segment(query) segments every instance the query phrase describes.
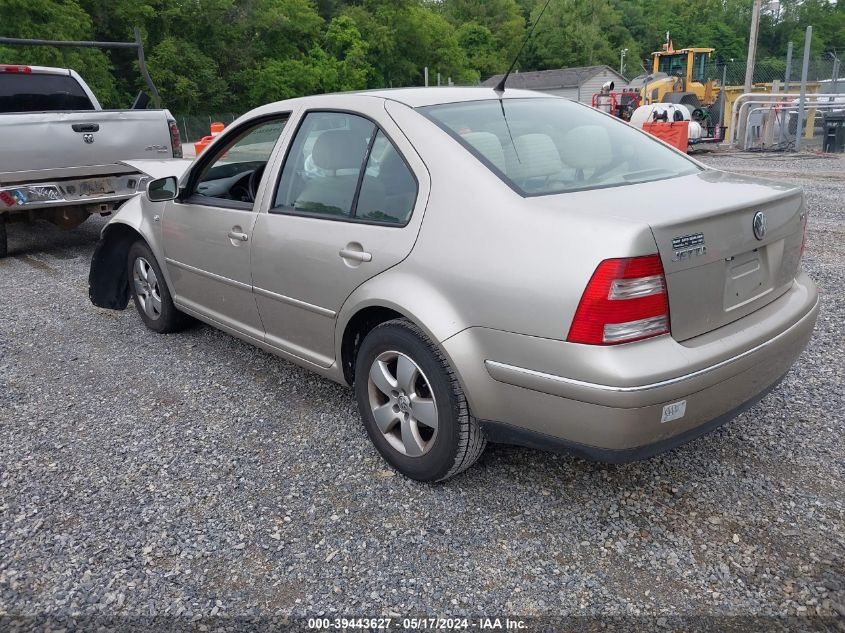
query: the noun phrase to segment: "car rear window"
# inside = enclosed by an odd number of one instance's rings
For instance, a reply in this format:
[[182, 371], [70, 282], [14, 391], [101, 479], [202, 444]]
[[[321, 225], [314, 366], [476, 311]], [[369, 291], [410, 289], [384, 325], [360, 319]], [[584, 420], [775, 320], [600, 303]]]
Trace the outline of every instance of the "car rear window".
[[586, 106], [562, 98], [528, 98], [524, 99], [497, 99], [420, 107], [420, 111], [459, 142], [511, 187], [524, 196], [544, 195], [640, 183], [692, 174], [700, 170], [695, 163], [628, 125]]
[[62, 75], [27, 73], [0, 73], [0, 113], [13, 113], [70, 110], [95, 110], [93, 104], [80, 85], [73, 77]]

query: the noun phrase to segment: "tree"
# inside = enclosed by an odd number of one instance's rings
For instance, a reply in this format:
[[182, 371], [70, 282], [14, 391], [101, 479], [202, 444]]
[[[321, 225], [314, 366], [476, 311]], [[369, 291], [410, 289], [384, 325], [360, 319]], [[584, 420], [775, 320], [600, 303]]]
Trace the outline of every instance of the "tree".
[[229, 92], [227, 82], [221, 78], [218, 66], [215, 60], [201, 52], [193, 43], [174, 37], [167, 37], [156, 46], [148, 61], [150, 72], [156, 79], [162, 100], [167, 107], [176, 112], [191, 112], [197, 110], [197, 104], [202, 104], [206, 112], [214, 112], [228, 109]]
[[[135, 25], [142, 30], [151, 72], [163, 98], [163, 105], [181, 114], [244, 111], [268, 100], [316, 92], [422, 84], [424, 67], [465, 84], [506, 70], [522, 44], [528, 26], [536, 20], [546, 0], [3, 0], [3, 34], [8, 36], [60, 39], [132, 40]], [[528, 70], [601, 64], [617, 67], [621, 49], [627, 48], [627, 74], [638, 74], [638, 58], [650, 68], [649, 52], [660, 49], [668, 30], [677, 47], [702, 46], [715, 48], [717, 58], [745, 59], [752, 0], [553, 0], [518, 62], [518, 69]], [[845, 0], [781, 0], [765, 9], [761, 21], [757, 58], [773, 67], [782, 62], [789, 40], [794, 42], [799, 57], [806, 25], [814, 25], [812, 56], [819, 59], [826, 51], [845, 49]], [[137, 90], [145, 88], [132, 51], [114, 50], [0, 47], [0, 61], [73, 67], [83, 75], [106, 107], [127, 106]]]
[[480, 73], [480, 77], [488, 77], [503, 71], [507, 69], [508, 60], [497, 45], [496, 39], [488, 28], [472, 21], [462, 24], [457, 33], [459, 44], [467, 56], [469, 65]]
[[[444, 0], [442, 7], [443, 15], [462, 32], [463, 38], [472, 49], [463, 48], [470, 60], [474, 58], [485, 64], [485, 68], [480, 68], [470, 61], [483, 76], [505, 71], [514, 57], [518, 52], [525, 38], [525, 17], [516, 0]], [[494, 55], [479, 50], [479, 46], [488, 47], [487, 36], [473, 25], [481, 26], [491, 34]]]
[[[560, 0], [549, 5], [541, 21], [538, 23], [527, 60], [528, 65], [541, 69], [606, 64], [613, 66], [618, 65], [620, 48], [628, 48], [631, 60], [639, 56], [639, 46], [632, 38], [622, 22], [620, 14], [615, 11], [608, 0]], [[532, 23], [536, 20], [545, 2], [538, 2], [532, 14]]]
[[466, 55], [461, 48], [453, 26], [438, 12], [414, 0], [364, 0], [361, 5], [346, 7], [344, 14], [353, 20], [369, 47], [368, 60], [373, 70], [370, 79], [370, 85], [382, 87], [421, 85], [424, 67], [463, 82], [478, 82], [478, 73], [469, 67]]

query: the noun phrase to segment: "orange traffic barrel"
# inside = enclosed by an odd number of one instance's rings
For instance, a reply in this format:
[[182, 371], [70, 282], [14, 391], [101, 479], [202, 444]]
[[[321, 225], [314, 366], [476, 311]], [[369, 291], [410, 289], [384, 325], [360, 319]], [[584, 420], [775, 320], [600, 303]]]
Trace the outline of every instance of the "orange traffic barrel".
[[210, 127], [211, 135], [203, 137], [200, 141], [194, 143], [195, 153], [198, 157], [214, 139], [218, 135], [225, 129], [225, 124], [220, 122], [213, 122]]

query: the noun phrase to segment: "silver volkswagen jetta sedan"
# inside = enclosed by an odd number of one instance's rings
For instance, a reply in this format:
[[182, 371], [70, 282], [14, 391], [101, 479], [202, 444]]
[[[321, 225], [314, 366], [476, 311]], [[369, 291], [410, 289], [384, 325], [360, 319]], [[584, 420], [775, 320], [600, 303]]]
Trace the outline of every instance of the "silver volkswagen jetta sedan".
[[168, 162], [135, 165], [157, 178], [106, 225], [92, 261], [89, 296], [97, 306], [123, 310], [131, 296], [145, 325], [160, 333], [176, 331], [194, 317], [353, 389], [369, 436], [382, 456], [403, 475], [425, 481], [445, 480], [472, 465], [490, 440], [544, 448], [566, 447], [586, 456], [613, 462], [641, 459], [691, 439], [733, 418], [776, 386], [808, 342], [819, 310], [816, 287], [800, 268], [807, 218], [801, 189], [710, 169], [620, 121], [569, 100], [514, 89], [501, 93], [485, 88], [437, 88], [315, 96], [266, 105], [239, 118], [191, 165]]

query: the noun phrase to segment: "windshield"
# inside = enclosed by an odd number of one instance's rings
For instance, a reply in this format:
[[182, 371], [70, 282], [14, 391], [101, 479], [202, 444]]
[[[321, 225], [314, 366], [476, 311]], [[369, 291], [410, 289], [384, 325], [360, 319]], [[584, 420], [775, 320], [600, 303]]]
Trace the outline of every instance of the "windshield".
[[659, 66], [658, 70], [670, 76], [686, 76], [687, 54], [683, 52], [682, 54], [670, 55], [664, 55], [659, 58]]
[[589, 107], [559, 98], [532, 98], [476, 101], [423, 107], [418, 109], [458, 141], [510, 186], [524, 196], [544, 195], [646, 182], [696, 173], [699, 169], [694, 163], [633, 128]]

